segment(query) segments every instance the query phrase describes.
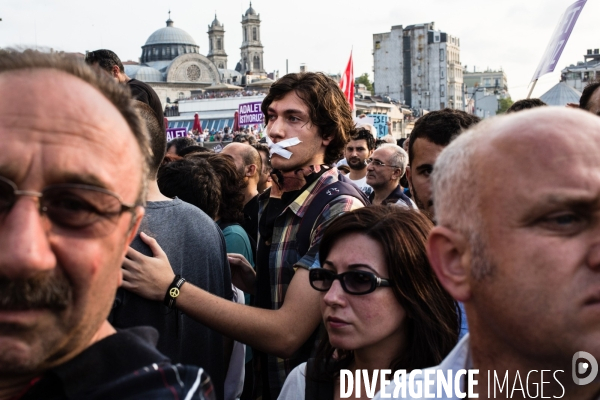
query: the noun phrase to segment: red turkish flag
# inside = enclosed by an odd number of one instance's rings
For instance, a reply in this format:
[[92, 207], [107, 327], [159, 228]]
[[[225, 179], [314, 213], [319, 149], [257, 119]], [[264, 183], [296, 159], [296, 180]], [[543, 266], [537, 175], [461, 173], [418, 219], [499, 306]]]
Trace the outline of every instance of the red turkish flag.
[[345, 71], [342, 75], [340, 83], [340, 87], [349, 103], [351, 110], [355, 110], [354, 93], [354, 77], [353, 68], [352, 51]]

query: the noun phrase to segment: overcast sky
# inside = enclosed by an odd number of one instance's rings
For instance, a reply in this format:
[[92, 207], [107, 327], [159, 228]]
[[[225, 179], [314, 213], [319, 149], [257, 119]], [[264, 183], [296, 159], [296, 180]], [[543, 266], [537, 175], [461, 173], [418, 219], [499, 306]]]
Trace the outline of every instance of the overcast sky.
[[[409, 25], [434, 21], [437, 29], [459, 37], [461, 41], [461, 62], [472, 71], [475, 65], [477, 70], [502, 68], [507, 74], [510, 92], [514, 100], [526, 97], [528, 85], [560, 16], [574, 0], [418, 0], [411, 1], [399, 0], [305, 0], [301, 1], [253, 0], [253, 7], [260, 15], [265, 68], [269, 73], [278, 69], [283, 76], [289, 59], [289, 72], [298, 71], [300, 64], [305, 63], [309, 70], [337, 73], [345, 68], [351, 49], [354, 53], [355, 76], [368, 72], [372, 77], [372, 34], [390, 31], [392, 25]], [[221, 23], [225, 25], [225, 49], [228, 54], [228, 67], [233, 69], [240, 58], [239, 47], [242, 41], [241, 17], [248, 7], [248, 0], [193, 1], [189, 0], [104, 0], [100, 1], [64, 0], [3, 0], [0, 9], [0, 47], [37, 45], [72, 52], [109, 48], [114, 51], [124, 60], [138, 60], [145, 41], [155, 30], [164, 27], [170, 9], [174, 25], [192, 34], [204, 55], [208, 52], [207, 28], [216, 12]], [[600, 0], [588, 0], [554, 73], [546, 75], [540, 79], [532, 95], [537, 98], [559, 81], [560, 69], [582, 60], [587, 49], [600, 47], [600, 31], [597, 18], [600, 14]]]

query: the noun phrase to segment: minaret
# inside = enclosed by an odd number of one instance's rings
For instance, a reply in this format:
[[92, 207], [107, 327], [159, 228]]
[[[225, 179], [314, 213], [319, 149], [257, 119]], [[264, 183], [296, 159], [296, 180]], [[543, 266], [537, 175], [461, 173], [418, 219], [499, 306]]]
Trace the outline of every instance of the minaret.
[[219, 22], [215, 12], [215, 18], [212, 23], [208, 28], [209, 42], [209, 51], [207, 57], [210, 60], [220, 69], [227, 69], [227, 55], [224, 49], [225, 48], [224, 41], [224, 25]]
[[242, 17], [243, 42], [241, 48], [241, 73], [245, 74], [249, 72], [254, 75], [266, 75], [263, 63], [263, 47], [260, 38], [260, 16], [252, 7], [251, 1], [250, 3], [250, 7]]

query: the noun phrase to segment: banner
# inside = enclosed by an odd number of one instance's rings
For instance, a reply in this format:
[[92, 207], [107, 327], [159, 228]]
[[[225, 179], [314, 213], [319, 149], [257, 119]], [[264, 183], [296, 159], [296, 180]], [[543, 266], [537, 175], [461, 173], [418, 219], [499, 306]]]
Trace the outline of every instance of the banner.
[[351, 110], [354, 111], [355, 109], [354, 89], [355, 83], [353, 69], [352, 51], [346, 68], [346, 69], [342, 75], [340, 82], [340, 87], [350, 105]]
[[377, 130], [377, 138], [381, 138], [387, 135], [388, 133], [388, 125], [387, 127], [388, 116], [384, 114], [366, 114], [367, 118], [369, 118], [373, 119], [373, 125]]
[[242, 126], [261, 124], [263, 124], [264, 120], [264, 115], [261, 110], [261, 106], [262, 102], [253, 102], [251, 103], [245, 103], [239, 105], [238, 116], [239, 125]]
[[178, 137], [187, 137], [187, 129], [184, 127], [180, 128], [173, 128], [167, 129], [167, 141], [173, 140], [174, 139]]
[[578, 0], [567, 8], [565, 12], [562, 16], [554, 32], [551, 37], [544, 54], [531, 81], [535, 81], [540, 77], [548, 73], [553, 72], [578, 18], [587, 0]]

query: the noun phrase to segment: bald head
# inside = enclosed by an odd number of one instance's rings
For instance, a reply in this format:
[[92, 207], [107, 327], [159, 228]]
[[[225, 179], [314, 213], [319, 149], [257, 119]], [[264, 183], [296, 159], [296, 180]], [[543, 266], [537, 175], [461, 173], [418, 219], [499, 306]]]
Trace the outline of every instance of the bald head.
[[[570, 369], [572, 355], [580, 349], [600, 358], [600, 316], [597, 312], [600, 260], [600, 119], [590, 113], [575, 109], [546, 107], [487, 120], [462, 135], [442, 151], [436, 162], [432, 177], [435, 209], [439, 225], [431, 231], [428, 241], [428, 256], [441, 284], [458, 300], [464, 302], [470, 329], [474, 359], [486, 359], [485, 349], [494, 349], [497, 363], [515, 370], [527, 363], [527, 369]], [[589, 390], [597, 392], [600, 388], [598, 384]], [[567, 393], [575, 388], [564, 387]]]
[[245, 143], [241, 143], [233, 142], [228, 145], [222, 150], [221, 154], [230, 155], [234, 160], [238, 169], [238, 170], [242, 171], [248, 166], [252, 164], [256, 165], [256, 174], [262, 169], [262, 164], [261, 160], [260, 155], [256, 149], [249, 145]]
[[[590, 156], [589, 149], [600, 149], [600, 120], [589, 114], [578, 110], [557, 108], [541, 108], [525, 113], [518, 113], [486, 120], [459, 137], [444, 150], [436, 162], [436, 167], [432, 175], [436, 217], [439, 224], [467, 231], [472, 224], [464, 218], [477, 218], [475, 211], [478, 196], [496, 190], [506, 191], [508, 178], [511, 182], [510, 186], [519, 185], [527, 187], [535, 171], [542, 178], [555, 180], [554, 170], [559, 163], [575, 162], [573, 156], [580, 157], [584, 152]], [[469, 206], [472, 212], [465, 212], [464, 206]]]

